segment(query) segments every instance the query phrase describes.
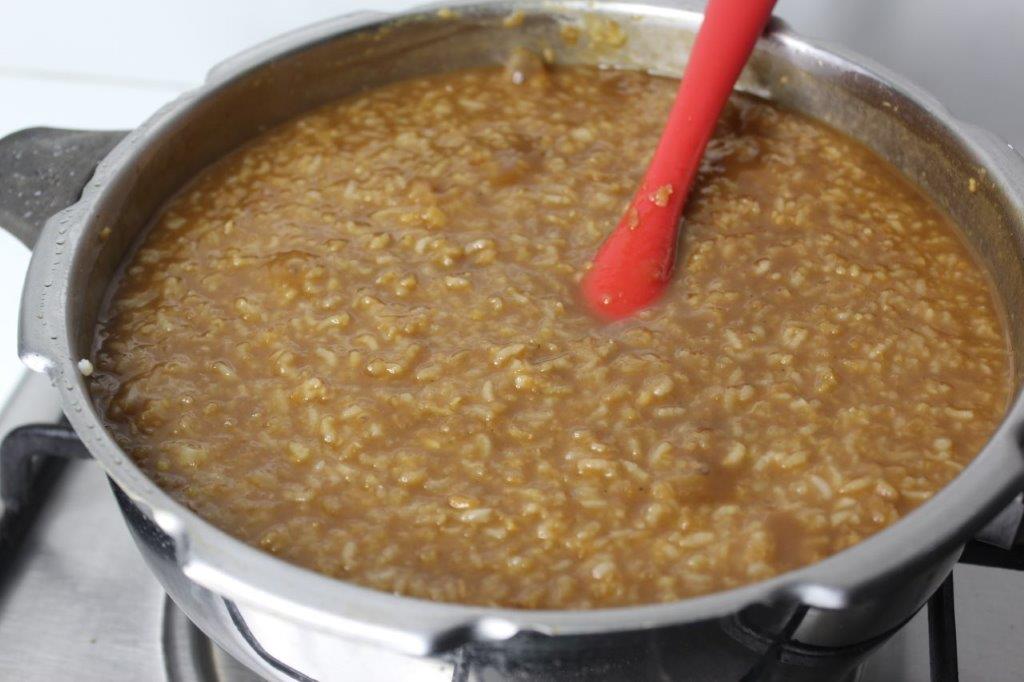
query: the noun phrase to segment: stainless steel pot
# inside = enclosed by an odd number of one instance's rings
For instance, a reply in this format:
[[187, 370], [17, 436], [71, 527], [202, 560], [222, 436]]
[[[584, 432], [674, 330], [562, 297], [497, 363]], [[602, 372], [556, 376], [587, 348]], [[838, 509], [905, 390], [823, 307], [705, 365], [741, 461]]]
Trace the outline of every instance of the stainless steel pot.
[[[534, 0], [458, 5], [449, 13], [435, 7], [395, 16], [362, 14], [316, 24], [258, 46], [214, 68], [204, 85], [169, 104], [128, 135], [31, 129], [0, 141], [0, 223], [35, 249], [22, 302], [20, 349], [27, 366], [48, 374], [61, 393], [66, 414], [88, 449], [109, 474], [129, 527], [157, 577], [187, 614], [225, 649], [265, 676], [286, 679], [347, 679], [360, 656], [412, 665], [414, 655], [448, 662], [464, 675], [572, 671], [578, 678], [686, 675], [690, 679], [821, 679], [826, 671], [845, 670], [911, 616], [947, 574], [965, 542], [1024, 489], [1024, 464], [1018, 439], [1024, 409], [1019, 398], [1024, 352], [1024, 160], [992, 135], [954, 119], [940, 104], [911, 84], [862, 58], [802, 39], [775, 23], [761, 40], [739, 86], [822, 120], [860, 140], [900, 168], [955, 219], [990, 273], [1005, 308], [1015, 357], [1018, 395], [1001, 426], [973, 463], [945, 490], [892, 527], [820, 563], [751, 586], [668, 604], [587, 611], [523, 611], [427, 602], [354, 586], [286, 563], [234, 539], [185, 509], [146, 478], [103, 428], [77, 365], [89, 352], [98, 308], [116, 270], [158, 207], [203, 167], [262, 130], [323, 102], [396, 79], [502, 60], [515, 45], [552, 50], [560, 62], [601, 64], [678, 75], [701, 14], [657, 3]], [[589, 39], [590, 29], [613, 20], [627, 39], [620, 46]], [[581, 26], [581, 40], [570, 45], [559, 36], [563, 25]], [[502, 18], [519, 9], [524, 23], [513, 29], [503, 27]], [[1014, 530], [1020, 509], [1004, 512]]]

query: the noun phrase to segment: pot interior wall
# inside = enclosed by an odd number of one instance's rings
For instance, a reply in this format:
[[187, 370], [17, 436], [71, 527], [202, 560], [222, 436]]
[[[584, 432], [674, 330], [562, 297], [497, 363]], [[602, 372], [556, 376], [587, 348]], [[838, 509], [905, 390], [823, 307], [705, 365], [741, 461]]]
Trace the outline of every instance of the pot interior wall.
[[[113, 180], [84, 229], [97, 233], [110, 226], [109, 239], [87, 239], [73, 268], [73, 289], [82, 299], [71, 306], [71, 328], [77, 330], [78, 357], [88, 356], [98, 310], [115, 272], [159, 207], [204, 167], [262, 131], [311, 108], [386, 82], [477, 65], [499, 63], [517, 46], [552, 52], [559, 62], [597, 64], [678, 76], [701, 16], [692, 12], [644, 5], [527, 2], [522, 23], [510, 29], [497, 9], [467, 8], [452, 19], [432, 11], [403, 18], [379, 28], [367, 28], [320, 39], [261, 67], [221, 76], [214, 92], [163, 118], [134, 142], [141, 148], [136, 162]], [[1006, 313], [1012, 346], [1018, 359], [1024, 349], [1024, 331], [1017, 301], [1024, 300], [1024, 219], [995, 174], [986, 172], [979, 157], [957, 132], [944, 126], [925, 109], [841, 59], [777, 35], [762, 41], [739, 86], [819, 119], [860, 140], [897, 166], [954, 219], [993, 279]], [[1022, 362], [1016, 362], [1015, 378], [1019, 386]]]

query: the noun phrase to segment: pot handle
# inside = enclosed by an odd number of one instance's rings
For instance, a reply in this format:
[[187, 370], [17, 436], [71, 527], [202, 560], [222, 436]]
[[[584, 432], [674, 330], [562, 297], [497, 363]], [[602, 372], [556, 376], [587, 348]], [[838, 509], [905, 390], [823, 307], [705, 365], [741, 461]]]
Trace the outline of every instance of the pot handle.
[[97, 165], [127, 133], [127, 131], [88, 131], [46, 128], [29, 128], [0, 139], [0, 227], [11, 233], [29, 248], [33, 248], [47, 219], [59, 211], [76, 202]]

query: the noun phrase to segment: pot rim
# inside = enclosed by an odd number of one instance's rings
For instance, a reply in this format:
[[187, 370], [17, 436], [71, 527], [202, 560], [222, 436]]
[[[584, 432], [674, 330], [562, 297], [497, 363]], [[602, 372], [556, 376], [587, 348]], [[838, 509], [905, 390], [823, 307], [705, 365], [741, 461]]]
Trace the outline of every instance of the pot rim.
[[[1017, 434], [1024, 417], [1024, 400], [1019, 389], [998, 428], [979, 454], [953, 481], [923, 505], [879, 533], [827, 559], [758, 583], [669, 603], [586, 610], [523, 610], [436, 602], [377, 591], [311, 571], [250, 546], [210, 524], [179, 503], [148, 479], [105, 430], [77, 366], [70, 311], [77, 298], [69, 283], [105, 192], [114, 190], [138, 153], [164, 128], [189, 115], [198, 102], [216, 96], [221, 85], [277, 59], [323, 42], [405, 21], [438, 21], [437, 9], [448, 6], [473, 17], [503, 17], [515, 8], [528, 14], [558, 11], [623, 17], [636, 16], [667, 18], [682, 26], [697, 27], [702, 15], [697, 10], [659, 4], [584, 0], [437, 3], [394, 15], [364, 14], [336, 18], [303, 28], [255, 46], [213, 69], [206, 83], [166, 105], [124, 139], [99, 166], [79, 202], [49, 219], [29, 268], [21, 310], [20, 355], [30, 368], [47, 373], [58, 388], [67, 417], [92, 454], [126, 495], [173, 540], [178, 561], [187, 577], [219, 595], [324, 630], [419, 655], [443, 651], [470, 640], [502, 640], [524, 631], [561, 635], [629, 631], [725, 616], [754, 603], [796, 602], [821, 609], [839, 609], [890, 576], [922, 566], [935, 551], [953, 551], [1024, 487], [1024, 464]], [[774, 44], [868, 79], [895, 92], [949, 132], [987, 168], [988, 176], [1024, 217], [1024, 159], [990, 133], [957, 120], [932, 96], [889, 70], [840, 47], [799, 37], [775, 21], [758, 45]]]

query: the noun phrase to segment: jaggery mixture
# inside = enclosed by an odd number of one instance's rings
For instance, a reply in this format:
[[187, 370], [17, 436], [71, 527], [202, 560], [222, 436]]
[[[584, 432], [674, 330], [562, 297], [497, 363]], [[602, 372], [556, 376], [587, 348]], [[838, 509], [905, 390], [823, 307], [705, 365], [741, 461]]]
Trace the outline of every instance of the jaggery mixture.
[[885, 528], [947, 484], [978, 452], [1002, 416], [1010, 389], [1008, 345], [988, 282], [945, 217], [885, 161], [823, 125], [749, 96], [733, 97], [710, 147], [686, 213], [677, 274], [666, 297], [631, 321], [605, 326], [588, 315], [576, 291], [585, 266], [624, 210], [652, 152], [674, 95], [675, 82], [639, 73], [567, 67], [524, 74], [486, 68], [392, 84], [327, 106], [275, 128], [205, 171], [164, 209], [115, 286], [96, 337], [91, 390], [115, 438], [156, 482], [210, 522], [279, 557], [360, 585], [434, 600], [531, 608], [586, 608], [668, 601], [738, 586], [822, 559]]

